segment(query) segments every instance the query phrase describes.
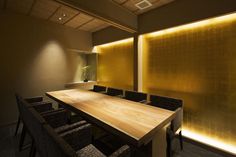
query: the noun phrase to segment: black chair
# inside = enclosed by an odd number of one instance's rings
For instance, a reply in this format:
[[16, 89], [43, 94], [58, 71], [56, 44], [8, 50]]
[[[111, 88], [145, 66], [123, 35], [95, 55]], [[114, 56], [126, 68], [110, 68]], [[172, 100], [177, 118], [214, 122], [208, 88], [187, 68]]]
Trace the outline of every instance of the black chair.
[[[77, 148], [81, 148], [89, 144], [89, 143], [85, 141], [91, 136], [86, 136], [86, 132], [90, 130], [91, 133], [91, 128], [90, 124], [86, 123], [81, 123], [80, 121], [80, 125], [66, 125], [64, 121], [65, 119], [63, 115], [65, 115], [62, 109], [60, 112], [58, 112], [50, 113], [50, 115], [46, 114], [43, 115], [39, 113], [32, 107], [30, 108], [28, 103], [24, 100], [20, 100], [20, 111], [24, 125], [24, 127], [32, 138], [33, 140], [31, 149], [30, 153], [30, 157], [35, 155], [35, 151], [34, 146], [38, 148], [37, 151], [42, 155], [40, 156], [45, 156], [45, 149], [41, 149], [46, 143], [46, 142], [42, 136], [40, 136], [41, 132], [42, 132], [41, 125], [44, 124], [48, 124], [48, 123], [45, 119], [45, 116], [47, 120], [50, 119], [49, 123], [57, 134], [64, 138], [69, 143], [71, 143], [72, 147]], [[64, 124], [64, 130], [62, 130], [63, 128], [62, 127], [56, 128], [60, 130], [57, 130], [53, 127], [57, 127]], [[79, 134], [81, 138], [80, 139], [76, 138]], [[84, 129], [87, 128], [90, 127], [90, 129]], [[54, 124], [53, 122], [54, 119]]]
[[[48, 152], [46, 150], [45, 146], [47, 142], [45, 138], [42, 134], [43, 131], [42, 126], [48, 123], [42, 117], [35, 109], [31, 108], [24, 108], [23, 111], [23, 119], [26, 126], [27, 130], [32, 138], [33, 139], [32, 148], [31, 146], [30, 156], [35, 156], [35, 152], [37, 151], [40, 155], [41, 156], [47, 156]], [[73, 148], [79, 149], [89, 144], [90, 140], [89, 131], [91, 132], [91, 128], [90, 124], [86, 124], [78, 127], [68, 131], [61, 134], [56, 133], [59, 135], [69, 143], [70, 143]]]
[[177, 134], [178, 134], [180, 143], [181, 150], [183, 150], [183, 145], [182, 130], [181, 130], [183, 118], [183, 101], [179, 99], [176, 99], [167, 97], [152, 95], [150, 95], [150, 105], [173, 111], [176, 111], [176, 117], [172, 120], [170, 128], [167, 129], [167, 145], [168, 145], [167, 149], [167, 153], [168, 157], [171, 156], [172, 156], [171, 142], [175, 136]]
[[[23, 108], [22, 111], [23, 109], [22, 116], [23, 114], [22, 119], [24, 124], [24, 128], [26, 128], [27, 132], [30, 136], [32, 140], [32, 142], [29, 156], [31, 157], [34, 156], [35, 152], [35, 147], [40, 148], [46, 144], [46, 142], [41, 135], [42, 129], [42, 124], [46, 124], [46, 121], [40, 116], [39, 115], [33, 108]], [[40, 155], [41, 156], [45, 156], [46, 152], [46, 150], [44, 149], [37, 149], [37, 150]]]
[[106, 93], [106, 87], [104, 86], [96, 85], [95, 84], [92, 90], [92, 91], [102, 93]]
[[[43, 97], [39, 96], [36, 97], [26, 98], [25, 97], [25, 101], [31, 104], [33, 108], [34, 107], [38, 112], [43, 112], [48, 111], [53, 109], [52, 107], [52, 103], [47, 101], [45, 102], [43, 101]], [[16, 127], [15, 132], [14, 136], [15, 135], [16, 136], [18, 132], [20, 123], [21, 121], [20, 115], [19, 114]], [[17, 106], [18, 106], [19, 106], [19, 99], [20, 96], [17, 94], [15, 94]], [[18, 107], [18, 111], [19, 109], [19, 107]]]
[[53, 128], [54, 128], [55, 132], [60, 133], [60, 134], [75, 128], [84, 125], [88, 123], [84, 120], [80, 120], [73, 123], [70, 122], [69, 119], [68, 111], [63, 109], [58, 110], [60, 111], [47, 113], [41, 114], [41, 115], [49, 125]]
[[147, 94], [138, 92], [130, 91], [125, 91], [125, 96], [124, 97], [125, 99], [137, 102], [146, 103], [147, 101]]
[[[47, 142], [46, 145], [46, 149], [48, 153], [48, 156], [57, 157], [106, 157], [106, 155], [105, 155], [93, 145], [91, 144], [89, 144], [84, 147], [80, 149], [76, 149], [76, 148], [71, 146], [71, 144], [67, 143], [67, 141], [62, 137], [55, 133], [53, 129], [48, 125], [44, 125], [44, 131], [43, 133], [45, 138]], [[119, 149], [109, 156], [110, 157], [129, 157], [130, 155], [130, 150], [129, 146], [125, 145]], [[90, 135], [88, 133], [92, 133], [88, 131], [89, 132], [86, 132], [86, 135]], [[79, 141], [81, 141], [77, 139], [77, 143]], [[92, 138], [88, 138], [86, 139], [90, 139]], [[76, 137], [75, 135], [74, 138]]]
[[[78, 121], [74, 123], [68, 123], [69, 119], [68, 111], [63, 109], [59, 109], [57, 110], [49, 111], [41, 113], [38, 112], [38, 115], [39, 114], [43, 117], [44, 121], [51, 125], [55, 130], [57, 133], [61, 134], [65, 132], [81, 126], [86, 124], [87, 122], [84, 120]], [[23, 111], [22, 110], [22, 109], [26, 110], [27, 109], [33, 109], [37, 112], [36, 108], [18, 96], [19, 105], [19, 109], [21, 117], [22, 118], [23, 116], [25, 122], [26, 121], [30, 121], [31, 119], [28, 120]], [[24, 124], [23, 127], [22, 133], [20, 139], [19, 145], [19, 149], [21, 152], [24, 141], [26, 132], [28, 133], [28, 129], [27, 129]], [[25, 124], [25, 123], [26, 122], [22, 123]]]
[[124, 97], [123, 96], [123, 90], [114, 88], [108, 87], [106, 94], [112, 96]]

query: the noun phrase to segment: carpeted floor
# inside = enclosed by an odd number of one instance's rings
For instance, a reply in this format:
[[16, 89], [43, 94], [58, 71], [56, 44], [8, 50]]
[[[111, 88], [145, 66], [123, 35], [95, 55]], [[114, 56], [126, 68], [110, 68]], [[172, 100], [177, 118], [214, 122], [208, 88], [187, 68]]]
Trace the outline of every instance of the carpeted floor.
[[[0, 157], [28, 157], [29, 153], [29, 149], [26, 149], [20, 152], [18, 150], [18, 146], [19, 136], [18, 134], [15, 138], [14, 136], [15, 126], [13, 125], [9, 126], [0, 128]], [[195, 145], [185, 142], [184, 143], [184, 150], [182, 151], [178, 151], [175, 157], [223, 157], [223, 156], [213, 153]], [[28, 136], [26, 139], [26, 144], [29, 143], [30, 143], [30, 139]], [[39, 157], [38, 154], [37, 157]]]

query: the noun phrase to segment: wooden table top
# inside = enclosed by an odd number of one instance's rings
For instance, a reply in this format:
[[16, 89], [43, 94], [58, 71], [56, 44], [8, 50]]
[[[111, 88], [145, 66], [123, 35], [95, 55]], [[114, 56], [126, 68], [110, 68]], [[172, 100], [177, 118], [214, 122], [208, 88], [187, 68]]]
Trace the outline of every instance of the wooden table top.
[[93, 119], [89, 119], [99, 123], [99, 125], [103, 125], [115, 133], [127, 139], [132, 143], [138, 146], [142, 146], [141, 145], [151, 141], [156, 132], [170, 122], [175, 116], [175, 112], [135, 102], [94, 92], [77, 89], [69, 89], [71, 90], [66, 90], [47, 92], [46, 95], [57, 101], [63, 103], [69, 107], [74, 109], [75, 112], [83, 113]]

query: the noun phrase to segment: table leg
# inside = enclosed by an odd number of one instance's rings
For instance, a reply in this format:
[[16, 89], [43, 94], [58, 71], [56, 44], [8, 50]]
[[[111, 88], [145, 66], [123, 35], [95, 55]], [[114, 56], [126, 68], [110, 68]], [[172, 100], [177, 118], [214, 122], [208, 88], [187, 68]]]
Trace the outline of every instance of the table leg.
[[166, 139], [166, 130], [169, 125], [170, 124], [168, 124], [157, 132], [152, 141], [152, 157], [166, 157], [167, 144]]

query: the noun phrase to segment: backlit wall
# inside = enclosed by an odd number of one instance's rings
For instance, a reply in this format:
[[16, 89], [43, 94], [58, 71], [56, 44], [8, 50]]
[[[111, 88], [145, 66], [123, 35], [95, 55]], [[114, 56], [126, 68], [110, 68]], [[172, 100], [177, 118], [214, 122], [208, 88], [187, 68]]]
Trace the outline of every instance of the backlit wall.
[[131, 37], [130, 39], [126, 39], [124, 40], [102, 45], [96, 47], [98, 52], [98, 61], [97, 76], [97, 80], [99, 84], [106, 86], [124, 89], [132, 90], [133, 88], [133, 68], [134, 70], [133, 61], [134, 55], [133, 44], [133, 40]]
[[[191, 132], [194, 139], [194, 135], [200, 135], [199, 137], [206, 137], [204, 140], [208, 138], [230, 145], [236, 146], [236, 62], [236, 14], [229, 15], [202, 21], [161, 31], [143, 35], [143, 43], [142, 62], [143, 66], [142, 85], [143, 91], [150, 93], [183, 99], [184, 103], [184, 124], [183, 128], [186, 135]], [[211, 141], [214, 145], [218, 144]]]

